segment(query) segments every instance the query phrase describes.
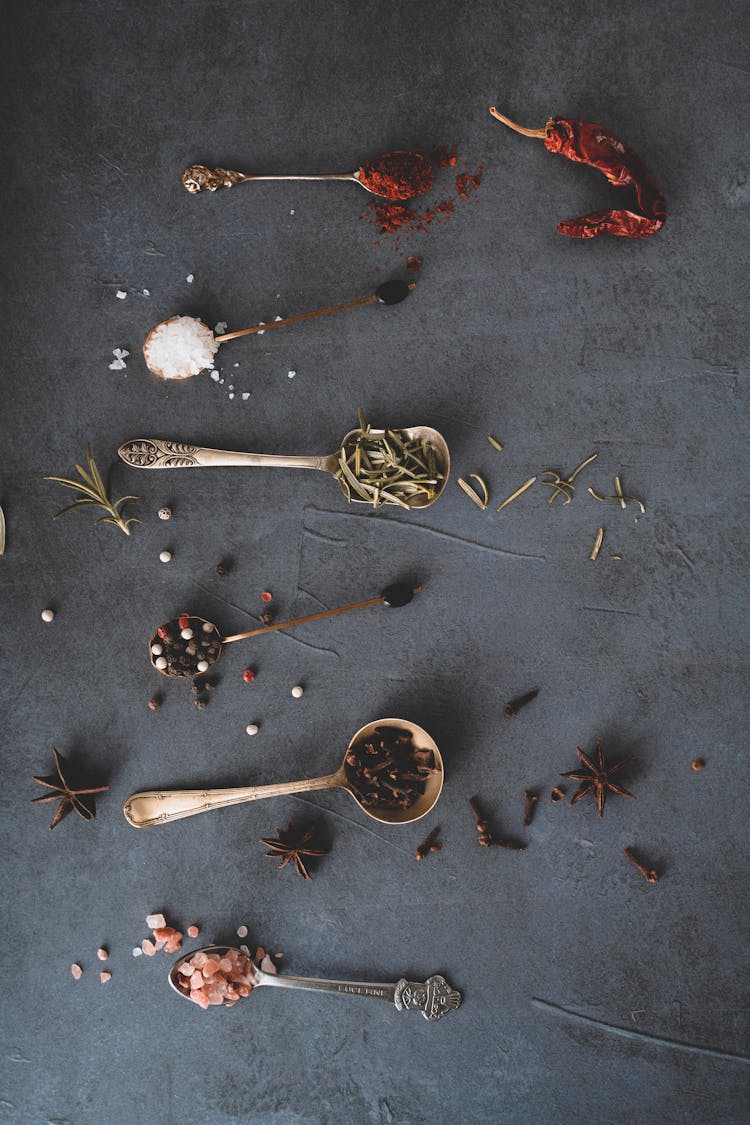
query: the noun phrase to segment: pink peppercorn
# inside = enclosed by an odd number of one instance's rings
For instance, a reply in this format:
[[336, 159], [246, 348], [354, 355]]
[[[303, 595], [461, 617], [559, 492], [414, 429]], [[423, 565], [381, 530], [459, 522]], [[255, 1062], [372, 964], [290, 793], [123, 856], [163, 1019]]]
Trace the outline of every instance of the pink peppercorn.
[[243, 673], [243, 678], [244, 682], [248, 683], [252, 683], [255, 679], [255, 674], [254, 670], [250, 668], [246, 668]]
[[270, 603], [273, 598], [272, 592], [265, 590], [260, 594], [261, 600], [265, 603]]

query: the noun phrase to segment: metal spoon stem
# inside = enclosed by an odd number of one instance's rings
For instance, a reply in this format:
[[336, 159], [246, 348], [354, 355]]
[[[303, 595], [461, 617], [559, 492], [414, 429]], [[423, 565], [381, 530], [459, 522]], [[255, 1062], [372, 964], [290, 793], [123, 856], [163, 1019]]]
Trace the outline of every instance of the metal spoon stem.
[[[249, 631], [229, 636], [222, 639], [223, 644], [261, 635], [267, 633], [293, 627], [304, 623], [316, 621], [355, 610], [383, 604], [383, 597], [379, 596], [345, 606], [327, 610], [262, 627]], [[413, 592], [418, 593], [421, 588], [417, 587]]]
[[[316, 318], [336, 312], [377, 302], [378, 298], [376, 294], [371, 295], [321, 309], [266, 323], [242, 330], [221, 335], [215, 337], [216, 342], [221, 343], [247, 335]], [[410, 288], [414, 287], [413, 282]]]

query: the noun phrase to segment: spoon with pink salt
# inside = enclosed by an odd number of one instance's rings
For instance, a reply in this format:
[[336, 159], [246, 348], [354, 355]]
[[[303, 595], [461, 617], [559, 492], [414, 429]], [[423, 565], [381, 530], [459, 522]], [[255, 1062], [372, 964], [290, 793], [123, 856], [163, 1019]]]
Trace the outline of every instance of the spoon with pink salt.
[[394, 279], [381, 284], [372, 294], [321, 309], [261, 324], [237, 331], [217, 335], [199, 318], [187, 316], [175, 316], [157, 325], [149, 332], [143, 345], [143, 354], [147, 366], [151, 372], [166, 380], [190, 378], [214, 366], [214, 359], [222, 343], [245, 336], [316, 318], [340, 311], [371, 304], [394, 305], [402, 302], [415, 287], [415, 283]]
[[425, 1019], [433, 1021], [460, 1007], [462, 996], [440, 975], [433, 975], [423, 982], [410, 981], [403, 977], [394, 983], [381, 983], [331, 980], [265, 972], [240, 950], [232, 947], [213, 945], [180, 957], [169, 970], [168, 982], [179, 996], [192, 1001], [204, 1009], [213, 1006], [230, 1008], [261, 986], [320, 992], [330, 995], [361, 996], [392, 1003], [398, 1011], [419, 1011]]

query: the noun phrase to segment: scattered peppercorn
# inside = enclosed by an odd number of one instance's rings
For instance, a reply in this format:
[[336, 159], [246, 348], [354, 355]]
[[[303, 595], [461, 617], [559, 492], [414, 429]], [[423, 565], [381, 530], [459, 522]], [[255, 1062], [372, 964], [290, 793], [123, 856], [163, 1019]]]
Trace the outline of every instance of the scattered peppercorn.
[[291, 691], [292, 696], [297, 699], [301, 698], [304, 694], [304, 687], [301, 685], [295, 685]]
[[260, 596], [261, 600], [265, 603], [269, 603], [273, 600], [273, 596], [271, 592], [267, 590], [262, 591]]
[[195, 679], [191, 684], [190, 689], [191, 693], [195, 695], [201, 694], [202, 690], [202, 685]]
[[202, 685], [204, 690], [209, 693], [215, 690], [216, 683], [212, 681], [204, 681]]
[[47, 623], [51, 622], [54, 619], [55, 615], [54, 611], [50, 608], [47, 608], [42, 611], [41, 616], [42, 620]]
[[148, 704], [148, 708], [153, 711], [157, 711], [161, 705], [161, 697], [157, 695], [149, 700]]
[[250, 736], [254, 736], [258, 733], [260, 728], [259, 724], [251, 723], [246, 726], [246, 733]]
[[691, 766], [694, 771], [699, 772], [704, 769], [705, 763], [702, 758], [696, 758], [691, 764]]
[[262, 612], [260, 615], [260, 620], [263, 625], [268, 625], [274, 622], [275, 614], [272, 610]]
[[226, 576], [229, 572], [229, 568], [225, 562], [221, 562], [215, 566], [215, 572], [218, 576], [222, 577]]
[[172, 511], [170, 507], [166, 506], [159, 509], [158, 514], [159, 519], [164, 520], [169, 520], [172, 515]]
[[245, 683], [253, 683], [256, 677], [255, 671], [251, 668], [246, 668], [243, 672], [242, 676]]
[[195, 701], [195, 705], [199, 710], [203, 710], [207, 708], [208, 704], [207, 700], [203, 698], [197, 698]]
[[165, 550], [160, 553], [159, 558], [162, 563], [169, 563], [172, 559], [172, 555], [170, 551]]

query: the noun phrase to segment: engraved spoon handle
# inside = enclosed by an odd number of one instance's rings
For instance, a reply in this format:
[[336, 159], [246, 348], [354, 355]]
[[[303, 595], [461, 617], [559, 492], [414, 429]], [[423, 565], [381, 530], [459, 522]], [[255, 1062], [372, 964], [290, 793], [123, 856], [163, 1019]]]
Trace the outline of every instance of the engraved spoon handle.
[[133, 827], [140, 828], [165, 824], [204, 812], [267, 798], [345, 786], [345, 780], [340, 770], [332, 774], [309, 779], [257, 786], [208, 790], [165, 790], [136, 792], [128, 798], [123, 808], [124, 816]]
[[321, 992], [332, 995], [361, 996], [393, 1003], [398, 1010], [418, 1010], [427, 1020], [435, 1020], [460, 1006], [461, 994], [452, 988], [442, 976], [434, 975], [424, 982], [414, 982], [401, 978], [397, 983], [385, 983], [342, 981], [292, 976], [286, 974], [276, 975], [259, 972], [256, 987], [267, 986]]
[[238, 184], [255, 181], [351, 181], [361, 185], [358, 172], [337, 174], [284, 174], [252, 175], [220, 167], [211, 168], [197, 163], [187, 168], [182, 175], [182, 182], [187, 191], [196, 194], [206, 191], [213, 192], [222, 187], [230, 188]]
[[150, 469], [166, 469], [196, 467], [273, 467], [307, 469], [331, 471], [330, 456], [324, 455], [297, 456], [273, 455], [212, 449], [161, 438], [136, 438], [123, 443], [118, 449], [118, 456], [131, 467]]

